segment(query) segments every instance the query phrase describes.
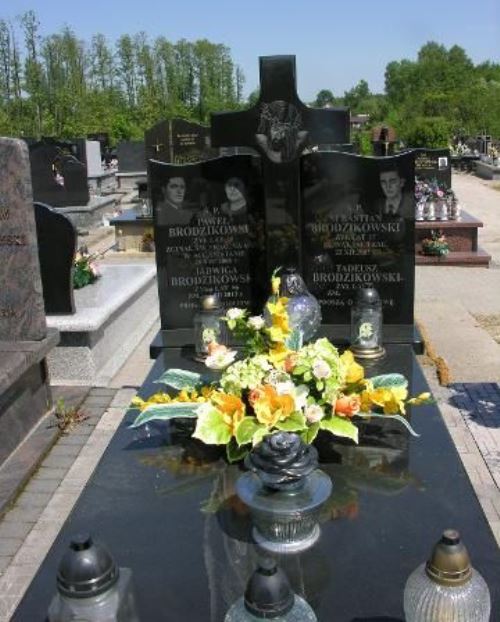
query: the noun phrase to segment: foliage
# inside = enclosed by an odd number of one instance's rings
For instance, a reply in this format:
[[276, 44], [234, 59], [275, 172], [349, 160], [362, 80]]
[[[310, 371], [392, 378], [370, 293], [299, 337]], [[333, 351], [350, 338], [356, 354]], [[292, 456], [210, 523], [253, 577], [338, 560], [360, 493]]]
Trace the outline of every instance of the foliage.
[[57, 426], [61, 432], [66, 433], [72, 429], [76, 425], [88, 419], [89, 417], [77, 407], [67, 407], [63, 399], [61, 398], [57, 400], [54, 412], [57, 422]]
[[449, 245], [447, 241], [445, 236], [442, 231], [431, 230], [431, 238], [426, 238], [422, 240], [422, 253], [425, 255], [436, 256], [441, 257], [446, 256], [449, 252]]
[[[0, 19], [0, 128], [3, 135], [72, 137], [96, 131], [110, 131], [112, 141], [142, 137], [144, 130], [160, 119], [179, 116], [198, 121], [207, 121], [211, 111], [237, 108], [242, 105], [244, 77], [240, 68], [234, 64], [228, 47], [205, 40], [191, 42], [183, 39], [173, 44], [162, 36], [151, 41], [144, 32], [122, 35], [113, 46], [102, 34], [95, 34], [89, 42], [83, 41], [67, 26], [58, 32], [44, 37], [40, 36], [40, 25], [34, 11], [28, 11], [13, 24]], [[19, 46], [20, 37], [25, 45]]]
[[78, 251], [75, 256], [73, 270], [73, 286], [75, 289], [79, 289], [95, 282], [100, 276], [98, 268], [95, 262], [96, 256], [82, 251]]
[[401, 125], [404, 130], [405, 141], [408, 147], [445, 148], [448, 146], [452, 132], [452, 126], [444, 117], [416, 117]]
[[372, 155], [373, 153], [371, 134], [370, 130], [359, 130], [352, 134], [352, 141], [356, 149], [357, 153], [364, 155]]
[[389, 374], [368, 379], [348, 349], [342, 355], [325, 337], [302, 347], [291, 348], [289, 339], [294, 331], [287, 310], [288, 298], [278, 297], [279, 277], [274, 275], [272, 281], [273, 296], [267, 304], [266, 320], [261, 316], [251, 316], [243, 309], [234, 308], [227, 311], [226, 320], [229, 329], [246, 340], [247, 357], [233, 363], [236, 353], [214, 342], [209, 345], [209, 355], [205, 363], [209, 368], [223, 370], [219, 380], [210, 383], [199, 374], [176, 369], [169, 370], [158, 380], [178, 390], [173, 397], [164, 392], [156, 393], [146, 400], [136, 397], [131, 406], [141, 411], [131, 427], [140, 426], [152, 420], [162, 420], [180, 417], [196, 417], [196, 426], [193, 436], [206, 444], [225, 445], [229, 461], [240, 458], [266, 436], [280, 430], [298, 433], [306, 443], [312, 443], [320, 430], [358, 442], [358, 429], [352, 420], [356, 417], [391, 417], [401, 422], [411, 433], [415, 434], [404, 416], [406, 404], [416, 405], [429, 402], [430, 394], [424, 394], [408, 400], [407, 380], [401, 374]]

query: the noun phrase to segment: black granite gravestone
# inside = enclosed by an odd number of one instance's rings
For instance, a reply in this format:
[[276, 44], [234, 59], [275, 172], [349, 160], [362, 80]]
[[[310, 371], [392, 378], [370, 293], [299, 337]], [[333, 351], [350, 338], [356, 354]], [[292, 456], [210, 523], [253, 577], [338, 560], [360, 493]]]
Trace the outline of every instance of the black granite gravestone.
[[86, 152], [85, 139], [81, 138], [66, 139], [51, 137], [46, 137], [42, 137], [40, 142], [57, 147], [61, 152], [62, 154], [75, 157], [77, 160], [86, 165], [87, 164], [86, 157]]
[[451, 158], [449, 149], [430, 149], [418, 148], [413, 150], [415, 157], [415, 175], [420, 179], [425, 179], [430, 180], [435, 179], [439, 182], [444, 185], [446, 189], [451, 189], [452, 182], [451, 179]]
[[194, 313], [202, 295], [217, 292], [226, 307], [250, 307], [256, 309], [263, 303], [263, 294], [259, 288], [268, 285], [262, 277], [264, 270], [264, 220], [260, 160], [251, 156], [236, 156], [229, 158], [221, 158], [194, 165], [177, 166], [150, 160], [148, 173], [154, 213], [156, 257], [158, 272], [161, 324], [164, 329], [192, 327]]
[[38, 245], [38, 251], [43, 289], [45, 312], [49, 314], [75, 314], [75, 307], [73, 293], [73, 265], [77, 242], [77, 233], [75, 227], [67, 217], [57, 212], [45, 204], [34, 202]]
[[183, 164], [201, 161], [217, 157], [218, 151], [210, 147], [210, 128], [199, 124], [180, 119], [174, 119], [170, 121], [161, 121], [145, 132], [146, 156], [149, 159], [177, 164]]
[[327, 324], [350, 324], [350, 308], [355, 298], [357, 289], [372, 286], [378, 290], [383, 301], [384, 321], [389, 324], [413, 325], [414, 284], [414, 178], [412, 153], [383, 159], [367, 158], [341, 153], [317, 153], [302, 157], [302, 231], [304, 242], [303, 274], [310, 290], [321, 301], [323, 322]]
[[349, 109], [312, 109], [303, 104], [298, 97], [296, 90], [295, 57], [291, 56], [260, 57], [260, 98], [253, 107], [244, 111], [212, 114], [211, 123], [212, 147], [254, 147], [263, 157], [264, 186], [266, 211], [267, 253], [267, 276], [276, 267], [282, 265], [302, 265], [301, 238], [299, 157], [306, 147], [322, 144], [340, 144], [349, 142]]
[[146, 162], [145, 145], [144, 141], [123, 141], [117, 144], [117, 150], [118, 168], [120, 173], [137, 172], [146, 171]]
[[63, 207], [81, 205], [86, 205], [89, 201], [89, 195], [86, 165], [54, 142], [53, 143], [43, 140], [30, 146], [30, 157], [34, 200], [56, 207]]

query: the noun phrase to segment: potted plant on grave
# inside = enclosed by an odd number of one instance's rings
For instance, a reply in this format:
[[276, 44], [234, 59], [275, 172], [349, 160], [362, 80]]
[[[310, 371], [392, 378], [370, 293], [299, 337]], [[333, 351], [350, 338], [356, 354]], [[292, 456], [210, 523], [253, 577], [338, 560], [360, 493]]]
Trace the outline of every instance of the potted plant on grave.
[[301, 347], [287, 310], [289, 298], [279, 296], [280, 278], [275, 275], [272, 280], [273, 295], [267, 305], [267, 321], [261, 316], [251, 316], [247, 310], [234, 308], [227, 311], [226, 320], [229, 330], [244, 338], [246, 356], [236, 361], [237, 352], [215, 342], [210, 343], [206, 366], [221, 373], [216, 381], [202, 374], [180, 369], [168, 369], [156, 382], [170, 387], [175, 393], [160, 391], [146, 399], [134, 398], [131, 407], [140, 411], [131, 427], [136, 428], [154, 420], [189, 418], [195, 420], [195, 428], [192, 436], [206, 444], [225, 446], [227, 459], [231, 462], [240, 460], [267, 435], [281, 431], [296, 432], [307, 443], [312, 443], [321, 430], [358, 443], [357, 420], [374, 417], [389, 418], [399, 421], [413, 435], [418, 437], [405, 417], [406, 406], [429, 403], [431, 399], [428, 392], [409, 399], [407, 380], [403, 375], [396, 373], [367, 378], [363, 367], [355, 361], [349, 349], [342, 354], [324, 337]]
[[431, 230], [431, 238], [424, 238], [422, 241], [422, 254], [430, 256], [436, 256], [440, 258], [445, 257], [449, 252], [449, 245], [447, 241], [446, 237], [442, 231]]
[[79, 289], [91, 284], [98, 280], [101, 275], [96, 260], [99, 255], [90, 255], [86, 249], [80, 249], [75, 255], [73, 269], [73, 285], [74, 289]]

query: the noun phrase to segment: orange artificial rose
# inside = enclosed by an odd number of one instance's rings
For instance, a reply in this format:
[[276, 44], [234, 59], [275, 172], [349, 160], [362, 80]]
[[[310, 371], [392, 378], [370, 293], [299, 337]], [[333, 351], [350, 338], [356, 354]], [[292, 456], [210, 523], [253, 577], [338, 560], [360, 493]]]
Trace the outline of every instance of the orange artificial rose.
[[284, 362], [284, 369], [287, 373], [291, 373], [296, 366], [298, 358], [298, 355], [295, 353], [290, 353], [286, 358]]
[[244, 417], [245, 415], [245, 406], [241, 399], [236, 396], [219, 392], [214, 392], [211, 396], [211, 401], [216, 407], [218, 411], [222, 413], [224, 422], [230, 427], [232, 436], [233, 435], [237, 426]]
[[345, 417], [350, 418], [357, 414], [360, 411], [361, 401], [360, 397], [357, 395], [350, 395], [337, 398], [334, 408], [335, 408], [335, 414], [341, 417]]
[[289, 395], [279, 395], [274, 387], [270, 385], [265, 385], [262, 389], [259, 397], [253, 402], [253, 406], [257, 420], [261, 423], [267, 426], [272, 427], [279, 421], [285, 420], [295, 409], [294, 399]]

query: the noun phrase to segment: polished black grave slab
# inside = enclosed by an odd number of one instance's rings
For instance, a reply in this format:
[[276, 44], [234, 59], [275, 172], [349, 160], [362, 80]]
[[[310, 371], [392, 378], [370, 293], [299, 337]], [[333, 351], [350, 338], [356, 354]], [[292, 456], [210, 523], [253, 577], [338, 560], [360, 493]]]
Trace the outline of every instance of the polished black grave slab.
[[[157, 423], [134, 431], [127, 427], [135, 415], [128, 413], [13, 617], [13, 621], [42, 621], [55, 588], [56, 568], [72, 533], [88, 531], [108, 545], [120, 565], [133, 568], [140, 618], [146, 620], [222, 622], [228, 607], [243, 593], [246, 581], [255, 567], [256, 551], [249, 540], [250, 524], [247, 508], [235, 497], [234, 484], [241, 471], [219, 459], [217, 448], [209, 450], [189, 439], [189, 431], [180, 424]], [[444, 527], [459, 528], [469, 549], [474, 566], [482, 573], [491, 590], [493, 612], [500, 609], [500, 553], [436, 406], [426, 406], [412, 412], [412, 425], [422, 435], [416, 440], [389, 420], [382, 426], [373, 420], [363, 426], [360, 446], [335, 441], [329, 435], [318, 439], [321, 466], [333, 479], [333, 491], [322, 515], [322, 537], [310, 551], [280, 559], [295, 591], [304, 596], [314, 608], [319, 619], [341, 622], [403, 622], [403, 589], [409, 573], [425, 559]], [[410, 378], [412, 394], [428, 388], [410, 345], [388, 346], [388, 356], [374, 365], [368, 374], [401, 371]], [[196, 367], [189, 348], [163, 350], [140, 393], [145, 397], [159, 388], [151, 382], [167, 367]]]

